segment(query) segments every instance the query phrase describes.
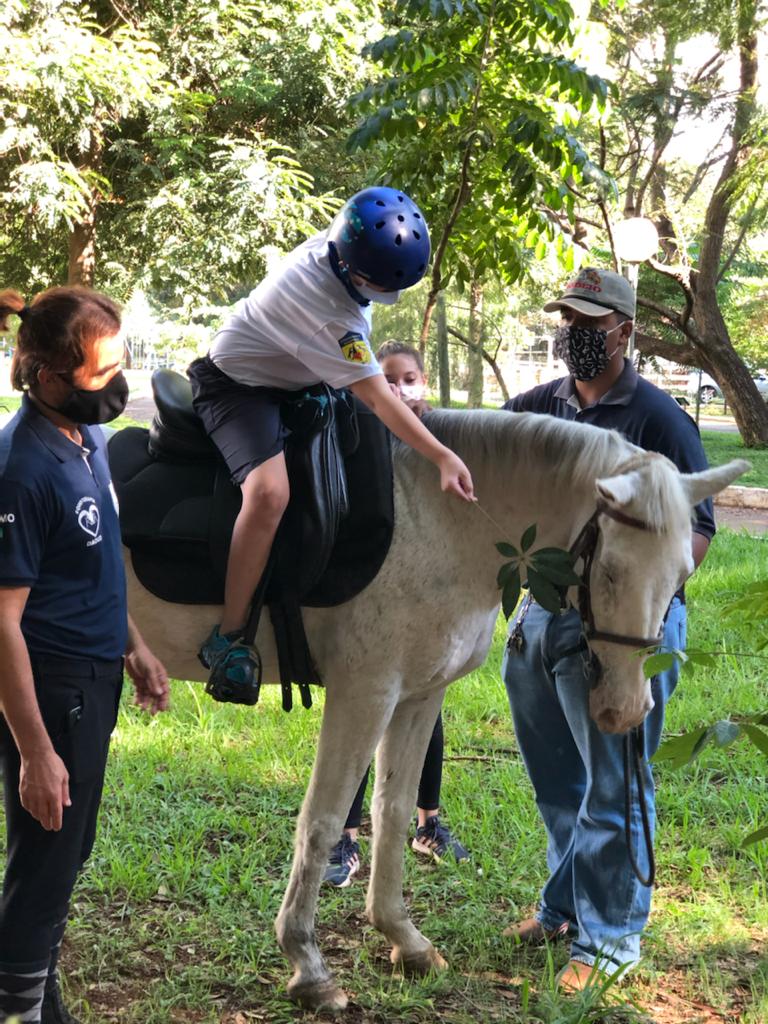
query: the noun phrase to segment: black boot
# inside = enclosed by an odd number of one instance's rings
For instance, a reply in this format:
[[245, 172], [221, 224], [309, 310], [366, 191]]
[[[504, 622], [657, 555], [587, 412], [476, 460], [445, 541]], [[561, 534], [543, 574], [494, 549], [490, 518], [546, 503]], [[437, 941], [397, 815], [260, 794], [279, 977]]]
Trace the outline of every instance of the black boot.
[[81, 1022], [70, 1013], [64, 1003], [57, 973], [47, 978], [41, 1014], [41, 1024], [81, 1024]]

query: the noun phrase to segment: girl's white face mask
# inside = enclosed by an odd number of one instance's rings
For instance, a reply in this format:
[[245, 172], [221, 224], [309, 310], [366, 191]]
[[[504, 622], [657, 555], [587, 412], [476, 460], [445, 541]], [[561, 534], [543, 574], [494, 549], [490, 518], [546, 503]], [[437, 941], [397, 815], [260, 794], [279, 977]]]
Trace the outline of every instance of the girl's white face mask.
[[375, 303], [387, 305], [394, 305], [399, 299], [402, 293], [400, 290], [383, 292], [375, 289], [366, 283], [354, 284], [355, 289], [366, 299]]
[[401, 384], [399, 387], [400, 396], [403, 400], [412, 401], [419, 401], [424, 398], [425, 388], [425, 384]]

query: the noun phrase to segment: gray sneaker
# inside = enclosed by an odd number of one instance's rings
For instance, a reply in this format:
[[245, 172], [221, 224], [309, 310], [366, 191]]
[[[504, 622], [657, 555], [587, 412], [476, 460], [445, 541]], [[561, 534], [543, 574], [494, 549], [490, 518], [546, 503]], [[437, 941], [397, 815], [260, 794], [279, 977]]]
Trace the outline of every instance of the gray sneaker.
[[430, 858], [437, 863], [442, 862], [450, 853], [458, 864], [471, 859], [468, 850], [455, 838], [447, 827], [441, 823], [438, 816], [429, 817], [425, 825], [418, 827], [411, 845], [414, 852]]
[[352, 839], [347, 832], [343, 832], [341, 838], [332, 849], [322, 881], [336, 887], [346, 887], [350, 885], [353, 876], [358, 872], [360, 865], [360, 845]]

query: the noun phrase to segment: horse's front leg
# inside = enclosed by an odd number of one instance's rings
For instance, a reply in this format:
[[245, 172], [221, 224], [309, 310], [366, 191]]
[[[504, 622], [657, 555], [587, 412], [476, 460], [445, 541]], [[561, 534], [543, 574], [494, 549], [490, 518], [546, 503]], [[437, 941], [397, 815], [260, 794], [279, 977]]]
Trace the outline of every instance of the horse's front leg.
[[446, 968], [446, 963], [431, 943], [415, 926], [409, 916], [403, 897], [403, 849], [409, 825], [413, 815], [418, 783], [423, 767], [426, 750], [442, 704], [444, 689], [426, 695], [408, 699], [396, 707], [377, 754], [375, 791], [372, 809], [373, 835], [373, 861], [367, 900], [367, 914], [372, 924], [383, 933], [392, 944], [391, 961], [408, 973], [421, 974]]
[[347, 996], [336, 984], [317, 946], [315, 932], [315, 914], [320, 881], [332, 846], [338, 839], [353, 798], [387, 723], [392, 704], [369, 697], [357, 701], [351, 694], [332, 690], [327, 695], [318, 749], [309, 786], [303, 803], [296, 830], [294, 858], [289, 882], [275, 926], [279, 944], [295, 971], [287, 987], [290, 998], [306, 1008], [341, 1010], [347, 1005]]

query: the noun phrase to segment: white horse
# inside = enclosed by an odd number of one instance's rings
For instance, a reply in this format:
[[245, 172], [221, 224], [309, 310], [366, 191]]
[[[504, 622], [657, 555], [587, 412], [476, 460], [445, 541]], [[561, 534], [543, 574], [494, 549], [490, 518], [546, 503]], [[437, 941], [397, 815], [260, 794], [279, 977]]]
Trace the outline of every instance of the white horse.
[[[279, 944], [294, 968], [288, 995], [307, 1008], [342, 1009], [348, 1000], [329, 972], [316, 943], [314, 925], [319, 879], [364, 771], [377, 749], [376, 785], [372, 807], [373, 857], [367, 900], [367, 916], [392, 944], [391, 960], [412, 974], [446, 966], [441, 956], [410, 919], [402, 897], [402, 853], [426, 749], [447, 685], [484, 663], [501, 603], [496, 578], [501, 560], [494, 543], [503, 539], [517, 545], [526, 526], [537, 523], [537, 546], [569, 547], [600, 504], [599, 533], [591, 573], [591, 606], [596, 630], [632, 637], [656, 637], [672, 594], [692, 572], [691, 507], [729, 484], [749, 466], [741, 461], [686, 477], [661, 455], [644, 453], [616, 433], [533, 414], [433, 412], [424, 423], [469, 464], [482, 508], [503, 528], [503, 535], [477, 507], [442, 495], [434, 468], [410, 449], [395, 446], [395, 530], [391, 548], [379, 575], [362, 593], [341, 607], [303, 610], [309, 644], [327, 690], [316, 762], [298, 822], [292, 871], [276, 925]], [[195, 652], [220, 612], [219, 607], [171, 605], [152, 596], [139, 585], [128, 560], [129, 605], [142, 633], [176, 679], [204, 680]], [[652, 706], [650, 686], [642, 671], [642, 661], [628, 645], [595, 639], [591, 644], [603, 668], [600, 684], [591, 694], [591, 715], [604, 731], [622, 732], [640, 723]], [[256, 640], [263, 657], [265, 683], [280, 681], [269, 622], [263, 621]]]

